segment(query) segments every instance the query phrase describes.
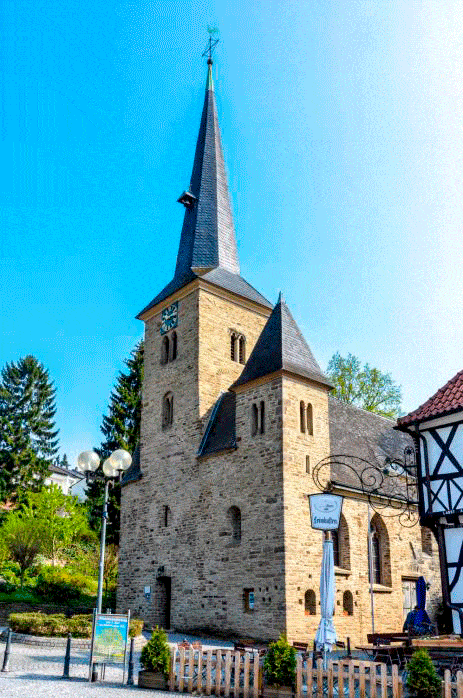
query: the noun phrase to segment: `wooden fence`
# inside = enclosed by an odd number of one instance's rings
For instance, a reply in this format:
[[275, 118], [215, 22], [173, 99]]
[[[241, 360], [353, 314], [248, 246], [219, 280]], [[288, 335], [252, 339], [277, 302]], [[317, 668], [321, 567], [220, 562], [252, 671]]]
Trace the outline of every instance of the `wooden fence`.
[[247, 653], [218, 650], [186, 649], [180, 647], [173, 650], [171, 656], [171, 667], [169, 681], [169, 689], [173, 691], [203, 694], [239, 698], [258, 698], [260, 691], [260, 682], [259, 653]]
[[[262, 670], [261, 659], [257, 653], [247, 653], [221, 650], [185, 649], [180, 647], [172, 649], [169, 682], [169, 689], [173, 691], [238, 698], [258, 698], [262, 693]], [[297, 659], [295, 698], [403, 698], [404, 691], [401, 676], [396, 665], [389, 667], [383, 663], [346, 659], [330, 661], [325, 671], [321, 659], [317, 660], [317, 667], [313, 666], [311, 657], [304, 658], [299, 655]], [[442, 684], [442, 698], [463, 698], [463, 672], [458, 671], [453, 682], [450, 670], [446, 670]]]

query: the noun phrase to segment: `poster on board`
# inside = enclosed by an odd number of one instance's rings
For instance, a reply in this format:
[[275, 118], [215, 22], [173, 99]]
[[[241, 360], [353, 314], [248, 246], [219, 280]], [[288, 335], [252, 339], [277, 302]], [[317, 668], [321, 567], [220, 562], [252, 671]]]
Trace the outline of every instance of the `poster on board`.
[[119, 614], [99, 614], [94, 612], [92, 639], [90, 656], [89, 677], [91, 681], [92, 669], [94, 664], [123, 664], [125, 674], [126, 655], [129, 632], [130, 616], [130, 611], [127, 615]]

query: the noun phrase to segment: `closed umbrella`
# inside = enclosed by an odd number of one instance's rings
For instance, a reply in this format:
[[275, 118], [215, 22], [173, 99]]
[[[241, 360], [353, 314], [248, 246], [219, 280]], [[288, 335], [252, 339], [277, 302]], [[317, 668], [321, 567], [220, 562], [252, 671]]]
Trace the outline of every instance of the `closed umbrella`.
[[333, 618], [335, 598], [335, 587], [334, 566], [333, 543], [331, 540], [325, 540], [323, 544], [323, 550], [320, 583], [320, 595], [321, 617], [320, 623], [317, 630], [315, 641], [318, 648], [323, 650], [326, 664], [326, 652], [331, 650], [336, 641], [336, 632], [333, 623]]
[[426, 582], [424, 577], [420, 576], [417, 580], [416, 585], [417, 610], [415, 611], [414, 622], [414, 631], [418, 634], [426, 634], [432, 632], [433, 630], [432, 624], [428, 615], [425, 609], [426, 605]]

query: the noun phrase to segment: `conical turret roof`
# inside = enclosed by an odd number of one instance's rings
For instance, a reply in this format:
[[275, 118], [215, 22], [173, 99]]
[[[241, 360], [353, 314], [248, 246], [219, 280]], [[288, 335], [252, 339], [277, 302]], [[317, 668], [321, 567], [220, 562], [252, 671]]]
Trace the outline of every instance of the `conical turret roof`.
[[278, 301], [261, 333], [241, 375], [232, 387], [235, 387], [265, 376], [282, 369], [292, 373], [306, 377], [331, 388], [333, 386], [321, 370], [281, 294]]

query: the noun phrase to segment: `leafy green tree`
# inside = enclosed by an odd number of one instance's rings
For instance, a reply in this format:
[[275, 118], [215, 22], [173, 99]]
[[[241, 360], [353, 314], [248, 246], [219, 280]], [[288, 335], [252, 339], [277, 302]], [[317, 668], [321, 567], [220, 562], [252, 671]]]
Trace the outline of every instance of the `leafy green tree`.
[[56, 456], [58, 442], [54, 419], [56, 410], [55, 401], [56, 391], [44, 366], [34, 356], [27, 356], [15, 362], [8, 363], [1, 372], [0, 381], [0, 499], [4, 500], [25, 489], [39, 489], [48, 473], [49, 466]]
[[75, 496], [65, 495], [55, 483], [35, 493], [27, 492], [22, 510], [34, 521], [34, 525], [39, 534], [41, 543], [41, 553], [52, 561], [53, 565], [63, 557], [66, 551], [83, 537], [92, 537], [93, 533], [89, 530], [86, 506], [82, 505]]
[[349, 403], [366, 410], [391, 418], [395, 418], [400, 415], [401, 393], [401, 387], [397, 385], [390, 375], [386, 373], [382, 373], [379, 369], [370, 367], [368, 363], [362, 367], [359, 358], [349, 353], [346, 359], [337, 352], [333, 355], [328, 364], [327, 373], [334, 385], [334, 395], [343, 402]]
[[19, 565], [20, 573], [21, 588], [23, 587], [24, 577], [27, 570], [33, 566], [40, 551], [41, 545], [40, 534], [35, 525], [33, 520], [28, 513], [16, 511], [12, 511], [0, 529], [0, 536], [10, 558]]
[[[105, 439], [97, 450], [102, 460], [110, 456], [113, 451], [122, 448], [132, 454], [139, 443], [140, 433], [141, 405], [141, 396], [143, 377], [143, 362], [144, 348], [142, 340], [132, 352], [130, 356], [125, 362], [128, 370], [120, 372], [114, 389], [111, 393], [108, 412], [103, 418], [101, 430]], [[116, 483], [110, 491], [110, 497], [108, 507], [107, 539], [109, 543], [119, 544], [120, 512], [120, 485]], [[92, 482], [86, 490], [88, 500], [90, 524], [94, 530], [99, 531], [101, 524], [101, 513], [103, 505], [104, 491], [104, 484], [99, 482]]]

